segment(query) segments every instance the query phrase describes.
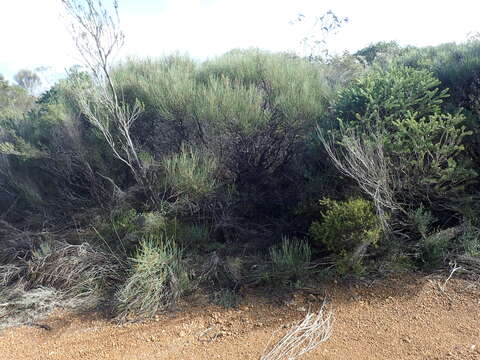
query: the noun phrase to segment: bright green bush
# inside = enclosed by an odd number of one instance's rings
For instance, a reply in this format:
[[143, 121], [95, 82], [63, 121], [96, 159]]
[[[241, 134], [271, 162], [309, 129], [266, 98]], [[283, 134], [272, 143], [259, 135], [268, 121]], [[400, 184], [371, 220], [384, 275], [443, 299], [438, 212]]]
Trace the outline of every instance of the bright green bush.
[[392, 122], [392, 133], [386, 136], [385, 148], [394, 168], [404, 174], [399, 185], [399, 196], [405, 199], [424, 199], [430, 196], [453, 198], [460, 192], [476, 177], [476, 172], [462, 161], [461, 155], [464, 150], [464, 138], [471, 134], [463, 125], [464, 117], [460, 115], [440, 114], [441, 113], [419, 118], [414, 114], [409, 114]]
[[173, 304], [183, 292], [189, 288], [190, 280], [182, 256], [182, 252], [171, 239], [163, 237], [147, 237], [141, 241], [135, 255], [131, 260], [131, 267], [128, 277], [117, 293], [119, 317], [131, 316], [150, 317], [159, 311], [167, 308]]
[[359, 78], [341, 92], [336, 107], [336, 115], [341, 123], [348, 127], [391, 130], [391, 125], [393, 121], [400, 119], [410, 114], [415, 114], [416, 119], [438, 113], [443, 100], [448, 96], [447, 90], [439, 90], [440, 81], [433, 76], [431, 72], [402, 66], [391, 66], [385, 69], [378, 67], [374, 67], [363, 76]]
[[[335, 111], [339, 121], [337, 141], [346, 152], [357, 151], [356, 157], [368, 156], [368, 149], [379, 149], [383, 157], [381, 166], [386, 170], [386, 178], [380, 181], [385, 188], [389, 187], [393, 203], [400, 204], [396, 208], [416, 208], [423, 202], [439, 201], [444, 202], [454, 202], [477, 175], [463, 156], [465, 139], [472, 134], [464, 125], [464, 116], [457, 112], [452, 114], [442, 112], [441, 106], [448, 95], [447, 90], [439, 88], [440, 82], [427, 70], [420, 70], [402, 66], [389, 66], [385, 68], [374, 67], [364, 76], [342, 91]], [[352, 150], [357, 138], [363, 143], [356, 150]], [[358, 178], [357, 183], [366, 180]], [[373, 179], [376, 174], [368, 174]], [[357, 169], [351, 169], [354, 174]]]
[[322, 244], [329, 250], [335, 254], [340, 255], [352, 254], [359, 247], [365, 245], [375, 245], [379, 240], [381, 233], [378, 221], [372, 203], [360, 198], [341, 202], [328, 199], [320, 201], [327, 208], [322, 214], [321, 220], [313, 222], [310, 228], [310, 234], [314, 242]]
[[[465, 125], [472, 134], [467, 137], [465, 143], [465, 157], [477, 167], [480, 166], [480, 126], [478, 119], [480, 111], [480, 42], [478, 38], [464, 43], [450, 43], [429, 47], [408, 49], [405, 54], [397, 59], [398, 62], [417, 69], [425, 69], [431, 71], [441, 82], [440, 87], [449, 91], [450, 97], [445, 101], [444, 108], [450, 111], [460, 108], [464, 109], [463, 113], [466, 117]], [[478, 181], [476, 187], [478, 188]]]

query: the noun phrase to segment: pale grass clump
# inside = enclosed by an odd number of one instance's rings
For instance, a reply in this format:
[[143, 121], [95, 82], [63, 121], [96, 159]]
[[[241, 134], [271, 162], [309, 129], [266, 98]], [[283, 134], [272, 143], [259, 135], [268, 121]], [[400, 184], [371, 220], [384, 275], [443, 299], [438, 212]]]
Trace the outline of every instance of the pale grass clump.
[[333, 319], [333, 314], [329, 311], [325, 311], [325, 304], [323, 304], [319, 311], [315, 313], [308, 312], [302, 321], [290, 328], [290, 329], [267, 353], [268, 345], [264, 353], [259, 360], [294, 360], [316, 348], [319, 345], [329, 339], [332, 333]]

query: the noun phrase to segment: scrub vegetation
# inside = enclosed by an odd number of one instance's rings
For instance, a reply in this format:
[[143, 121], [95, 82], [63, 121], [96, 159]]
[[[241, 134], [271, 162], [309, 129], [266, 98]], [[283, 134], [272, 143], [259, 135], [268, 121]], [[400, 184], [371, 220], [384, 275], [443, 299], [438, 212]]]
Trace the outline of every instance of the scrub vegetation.
[[[235, 50], [202, 63], [181, 55], [144, 59], [128, 59], [113, 64], [111, 57], [124, 40], [116, 19], [95, 1], [86, 1], [95, 7], [80, 7], [81, 1], [64, 0], [67, 10], [72, 14], [74, 39], [87, 67], [69, 70], [68, 76], [37, 97], [28, 92], [37, 82], [35, 77], [13, 84], [0, 77], [0, 299], [0, 303], [25, 303], [25, 293], [76, 302], [82, 308], [107, 307], [117, 319], [152, 316], [173, 306], [182, 295], [209, 288], [213, 300], [229, 306], [236, 304], [243, 286], [299, 287], [316, 278], [368, 276], [395, 271], [431, 271], [457, 264], [457, 273], [480, 274], [480, 120], [480, 43], [478, 39], [426, 48], [402, 47], [394, 43], [376, 43], [353, 54], [302, 57], [291, 53], [273, 53], [257, 49]], [[0, 314], [14, 311], [10, 308], [0, 307]]]

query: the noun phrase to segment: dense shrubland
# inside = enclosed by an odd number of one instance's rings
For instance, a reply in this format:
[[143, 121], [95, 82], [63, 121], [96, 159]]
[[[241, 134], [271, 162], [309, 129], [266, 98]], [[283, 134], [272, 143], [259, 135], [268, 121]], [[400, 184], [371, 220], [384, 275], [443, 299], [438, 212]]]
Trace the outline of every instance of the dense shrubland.
[[480, 270], [479, 189], [480, 43], [474, 40], [463, 44], [450, 44], [429, 48], [402, 48], [393, 43], [378, 43], [356, 53], [321, 60], [258, 50], [236, 50], [202, 64], [180, 54], [157, 59], [128, 59], [109, 70], [110, 87], [88, 73], [72, 69], [66, 78], [35, 99], [20, 87], [0, 79], [0, 286], [30, 290], [45, 286], [70, 298], [97, 300], [81, 304], [111, 306], [119, 318], [150, 315], [167, 308], [180, 296], [200, 287], [210, 288], [227, 303], [234, 303], [238, 289], [247, 283], [298, 287], [309, 279], [329, 274], [346, 275], [398, 270], [439, 268], [455, 262], [471, 273]]

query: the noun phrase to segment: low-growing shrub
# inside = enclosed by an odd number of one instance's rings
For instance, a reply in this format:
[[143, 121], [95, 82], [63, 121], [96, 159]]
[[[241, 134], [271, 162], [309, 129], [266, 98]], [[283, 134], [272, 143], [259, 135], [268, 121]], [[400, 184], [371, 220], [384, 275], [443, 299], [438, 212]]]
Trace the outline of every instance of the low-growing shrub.
[[141, 221], [137, 212], [135, 209], [130, 209], [126, 210], [122, 209], [115, 209], [107, 219], [101, 222], [95, 228], [104, 245], [113, 251], [122, 253], [125, 255], [131, 254], [141, 238]]
[[452, 239], [451, 235], [448, 230], [440, 231], [432, 234], [424, 238], [420, 241], [422, 266], [426, 268], [434, 268], [441, 265], [445, 263], [448, 248]]
[[433, 223], [437, 220], [430, 211], [426, 209], [422, 204], [416, 210], [409, 212], [409, 219], [413, 227], [413, 230], [421, 235], [422, 238], [426, 238], [430, 232]]
[[359, 276], [364, 275], [367, 270], [367, 268], [363, 262], [361, 257], [356, 257], [350, 254], [343, 254], [338, 256], [335, 262], [335, 271], [337, 275], [344, 276], [351, 275], [355, 276]]
[[423, 205], [409, 213], [409, 220], [413, 228], [412, 236], [419, 241], [415, 245], [420, 251], [417, 256], [421, 261], [419, 266], [427, 268], [434, 268], [443, 265], [452, 250], [456, 252], [455, 247], [457, 247], [457, 237], [467, 235], [462, 226], [460, 226], [444, 229], [438, 229], [434, 226], [439, 220], [427, 209]]
[[196, 204], [201, 200], [210, 195], [215, 191], [217, 184], [215, 177], [218, 167], [218, 162], [212, 155], [199, 153], [190, 148], [183, 146], [180, 153], [167, 156], [163, 161], [163, 165], [165, 173], [164, 184], [167, 190], [171, 192], [170, 196], [176, 201], [183, 200], [192, 203], [192, 206]]
[[121, 256], [126, 257], [132, 256], [141, 239], [147, 237], [160, 237], [169, 238], [182, 245], [194, 248], [200, 247], [209, 236], [209, 232], [208, 227], [200, 223], [199, 224], [180, 220], [177, 217], [167, 216], [164, 211], [153, 211], [140, 213], [133, 209], [128, 210], [118, 210], [111, 215], [108, 219], [100, 223], [96, 229], [102, 245], [106, 245], [110, 249]]
[[310, 233], [314, 241], [325, 246], [329, 250], [335, 254], [340, 255], [348, 254], [354, 252], [359, 246], [370, 245], [375, 245], [378, 241], [380, 237], [380, 228], [378, 222], [372, 203], [360, 198], [341, 202], [328, 199], [322, 200], [321, 204], [325, 206], [327, 210], [322, 215], [322, 219], [318, 221], [314, 221], [310, 228]]
[[265, 281], [274, 285], [287, 286], [298, 286], [314, 272], [314, 267], [311, 262], [311, 249], [308, 243], [305, 241], [292, 240], [286, 237], [284, 237], [280, 246], [270, 247], [268, 265], [266, 270], [264, 270], [263, 277]]
[[241, 285], [243, 278], [242, 270], [243, 266], [242, 259], [238, 257], [227, 257], [225, 258], [218, 255], [215, 250], [204, 263], [201, 273], [201, 279], [213, 288], [228, 289], [235, 290]]
[[227, 308], [232, 308], [236, 307], [239, 303], [241, 299], [241, 298], [237, 291], [236, 290], [228, 289], [222, 289], [214, 294], [214, 303], [222, 307]]
[[177, 299], [189, 286], [190, 279], [182, 257], [182, 252], [172, 239], [164, 237], [152, 237], [143, 238], [131, 262], [131, 267], [128, 278], [118, 291], [117, 294], [119, 317], [124, 318], [130, 315], [144, 317], [151, 317], [157, 312], [165, 309], [174, 304]]
[[480, 257], [480, 230], [477, 228], [469, 226], [460, 237], [460, 242], [464, 252], [467, 255], [476, 257]]

